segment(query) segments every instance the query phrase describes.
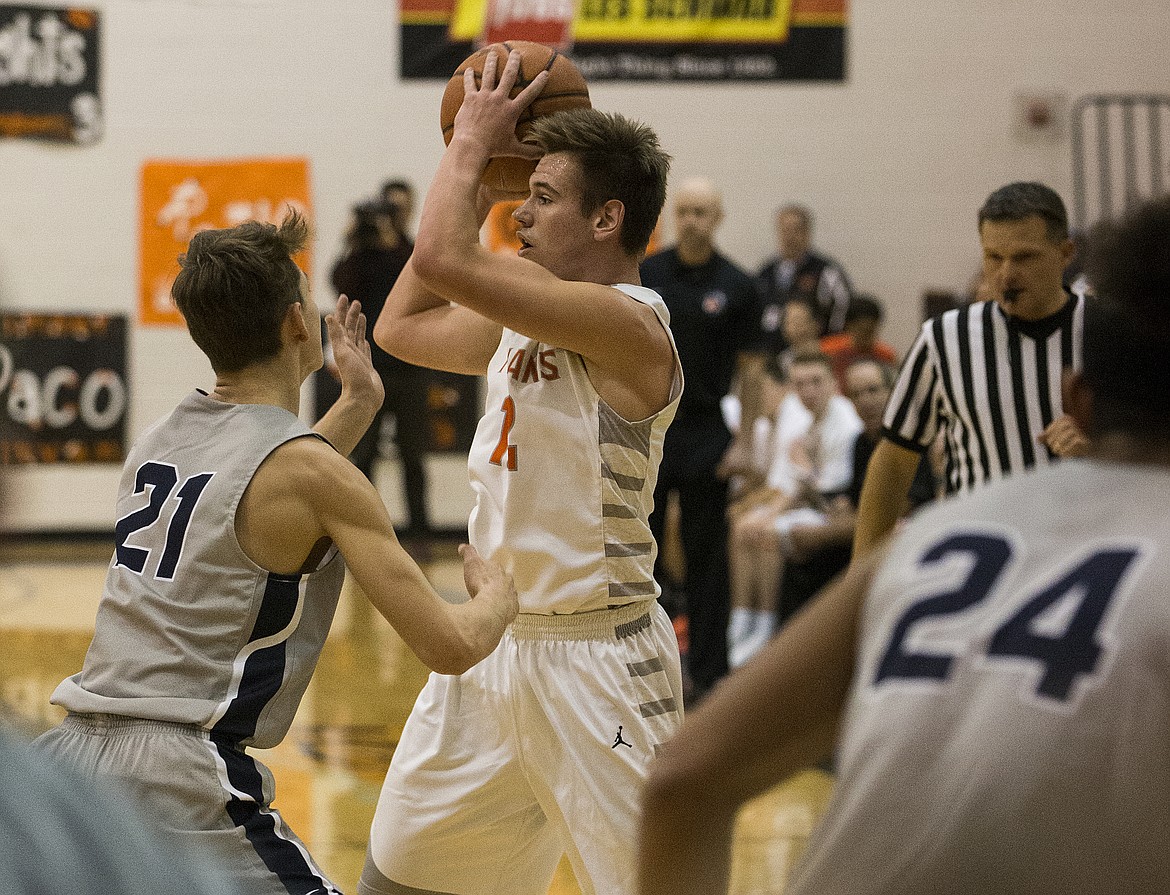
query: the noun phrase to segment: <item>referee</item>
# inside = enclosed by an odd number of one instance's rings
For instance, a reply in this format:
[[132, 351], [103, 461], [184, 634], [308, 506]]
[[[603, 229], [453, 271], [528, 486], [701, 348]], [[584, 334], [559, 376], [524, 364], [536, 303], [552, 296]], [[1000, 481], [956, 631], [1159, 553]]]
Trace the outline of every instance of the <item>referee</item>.
[[1065, 369], [1080, 370], [1085, 299], [1067, 292], [1062, 285], [1062, 274], [1073, 253], [1065, 207], [1059, 195], [1044, 184], [1017, 181], [992, 192], [977, 215], [983, 258], [983, 285], [991, 299], [948, 311], [926, 322], [904, 362], [883, 420], [882, 438], [871, 459], [861, 496], [853, 553], [859, 557], [891, 530], [904, 509], [908, 490], [921, 456], [942, 432], [945, 460], [944, 484], [947, 494], [968, 491], [986, 482], [1083, 452], [1088, 444], [1062, 407], [1061, 380]]

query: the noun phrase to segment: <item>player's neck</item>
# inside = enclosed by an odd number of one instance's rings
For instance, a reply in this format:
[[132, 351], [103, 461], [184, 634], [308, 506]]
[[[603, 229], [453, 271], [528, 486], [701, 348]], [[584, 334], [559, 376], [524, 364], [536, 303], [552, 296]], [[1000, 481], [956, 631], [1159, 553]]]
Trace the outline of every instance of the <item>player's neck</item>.
[[612, 259], [610, 263], [597, 268], [596, 275], [589, 277], [585, 281], [608, 285], [627, 284], [640, 285], [641, 283], [638, 260], [623, 254], [618, 258]]
[[270, 364], [257, 364], [240, 371], [217, 374], [215, 387], [211, 394], [212, 398], [234, 404], [262, 404], [282, 407], [295, 414], [299, 413], [300, 386], [293, 378], [276, 369]]

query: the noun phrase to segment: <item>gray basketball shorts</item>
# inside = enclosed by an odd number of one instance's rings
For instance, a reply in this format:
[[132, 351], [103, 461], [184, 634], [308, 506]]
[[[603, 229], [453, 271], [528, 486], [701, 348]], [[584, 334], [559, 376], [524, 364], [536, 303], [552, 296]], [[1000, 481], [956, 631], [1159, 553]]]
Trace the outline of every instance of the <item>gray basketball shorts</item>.
[[196, 860], [215, 861], [226, 874], [237, 879], [242, 890], [259, 895], [309, 895], [313, 893], [340, 893], [313, 862], [306, 848], [271, 805], [274, 783], [270, 770], [239, 747], [214, 741], [206, 731], [194, 725], [100, 714], [69, 714], [63, 722], [34, 741], [34, 747], [90, 777], [101, 779], [140, 806], [144, 822], [161, 836], [173, 839]]

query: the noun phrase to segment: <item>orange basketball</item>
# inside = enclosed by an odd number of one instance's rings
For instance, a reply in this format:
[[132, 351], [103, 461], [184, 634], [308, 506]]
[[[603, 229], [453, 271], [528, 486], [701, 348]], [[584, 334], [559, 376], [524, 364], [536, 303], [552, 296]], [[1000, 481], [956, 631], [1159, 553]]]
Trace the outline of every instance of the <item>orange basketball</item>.
[[[475, 72], [478, 85], [489, 53], [497, 54], [497, 78], [501, 74], [510, 50], [518, 50], [521, 54], [521, 67], [519, 77], [511, 93], [515, 97], [544, 69], [551, 73], [542, 91], [523, 113], [517, 125], [517, 135], [523, 141], [532, 119], [565, 109], [591, 106], [587, 83], [573, 62], [558, 51], [538, 43], [518, 40], [494, 44], [481, 49], [463, 61], [449, 80], [443, 95], [440, 116], [444, 141], [449, 144], [453, 131], [453, 123], [464, 96], [464, 72], [470, 66]], [[511, 157], [498, 157], [490, 161], [483, 175], [483, 182], [509, 192], [527, 192], [530, 176], [536, 165], [535, 161]]]

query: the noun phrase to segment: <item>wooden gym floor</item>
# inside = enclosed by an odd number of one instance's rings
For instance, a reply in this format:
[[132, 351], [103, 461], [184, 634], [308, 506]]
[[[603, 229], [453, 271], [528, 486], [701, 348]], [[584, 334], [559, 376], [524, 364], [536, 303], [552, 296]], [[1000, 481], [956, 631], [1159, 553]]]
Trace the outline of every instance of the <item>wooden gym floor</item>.
[[[319, 863], [345, 893], [355, 893], [370, 824], [383, 777], [414, 699], [426, 679], [426, 669], [348, 581], [337, 617], [311, 685], [288, 737], [277, 749], [256, 751], [277, 777], [276, 807], [306, 842]], [[64, 714], [47, 700], [60, 680], [81, 668], [113, 543], [71, 540], [10, 542], [0, 546], [0, 686], [0, 713], [30, 738], [58, 722]], [[830, 793], [831, 779], [819, 771], [800, 774], [745, 807], [737, 826], [731, 895], [778, 895]], [[437, 542], [422, 566], [441, 594], [463, 594], [462, 574], [453, 542]], [[580, 890], [563, 860], [549, 895], [579, 895]]]

